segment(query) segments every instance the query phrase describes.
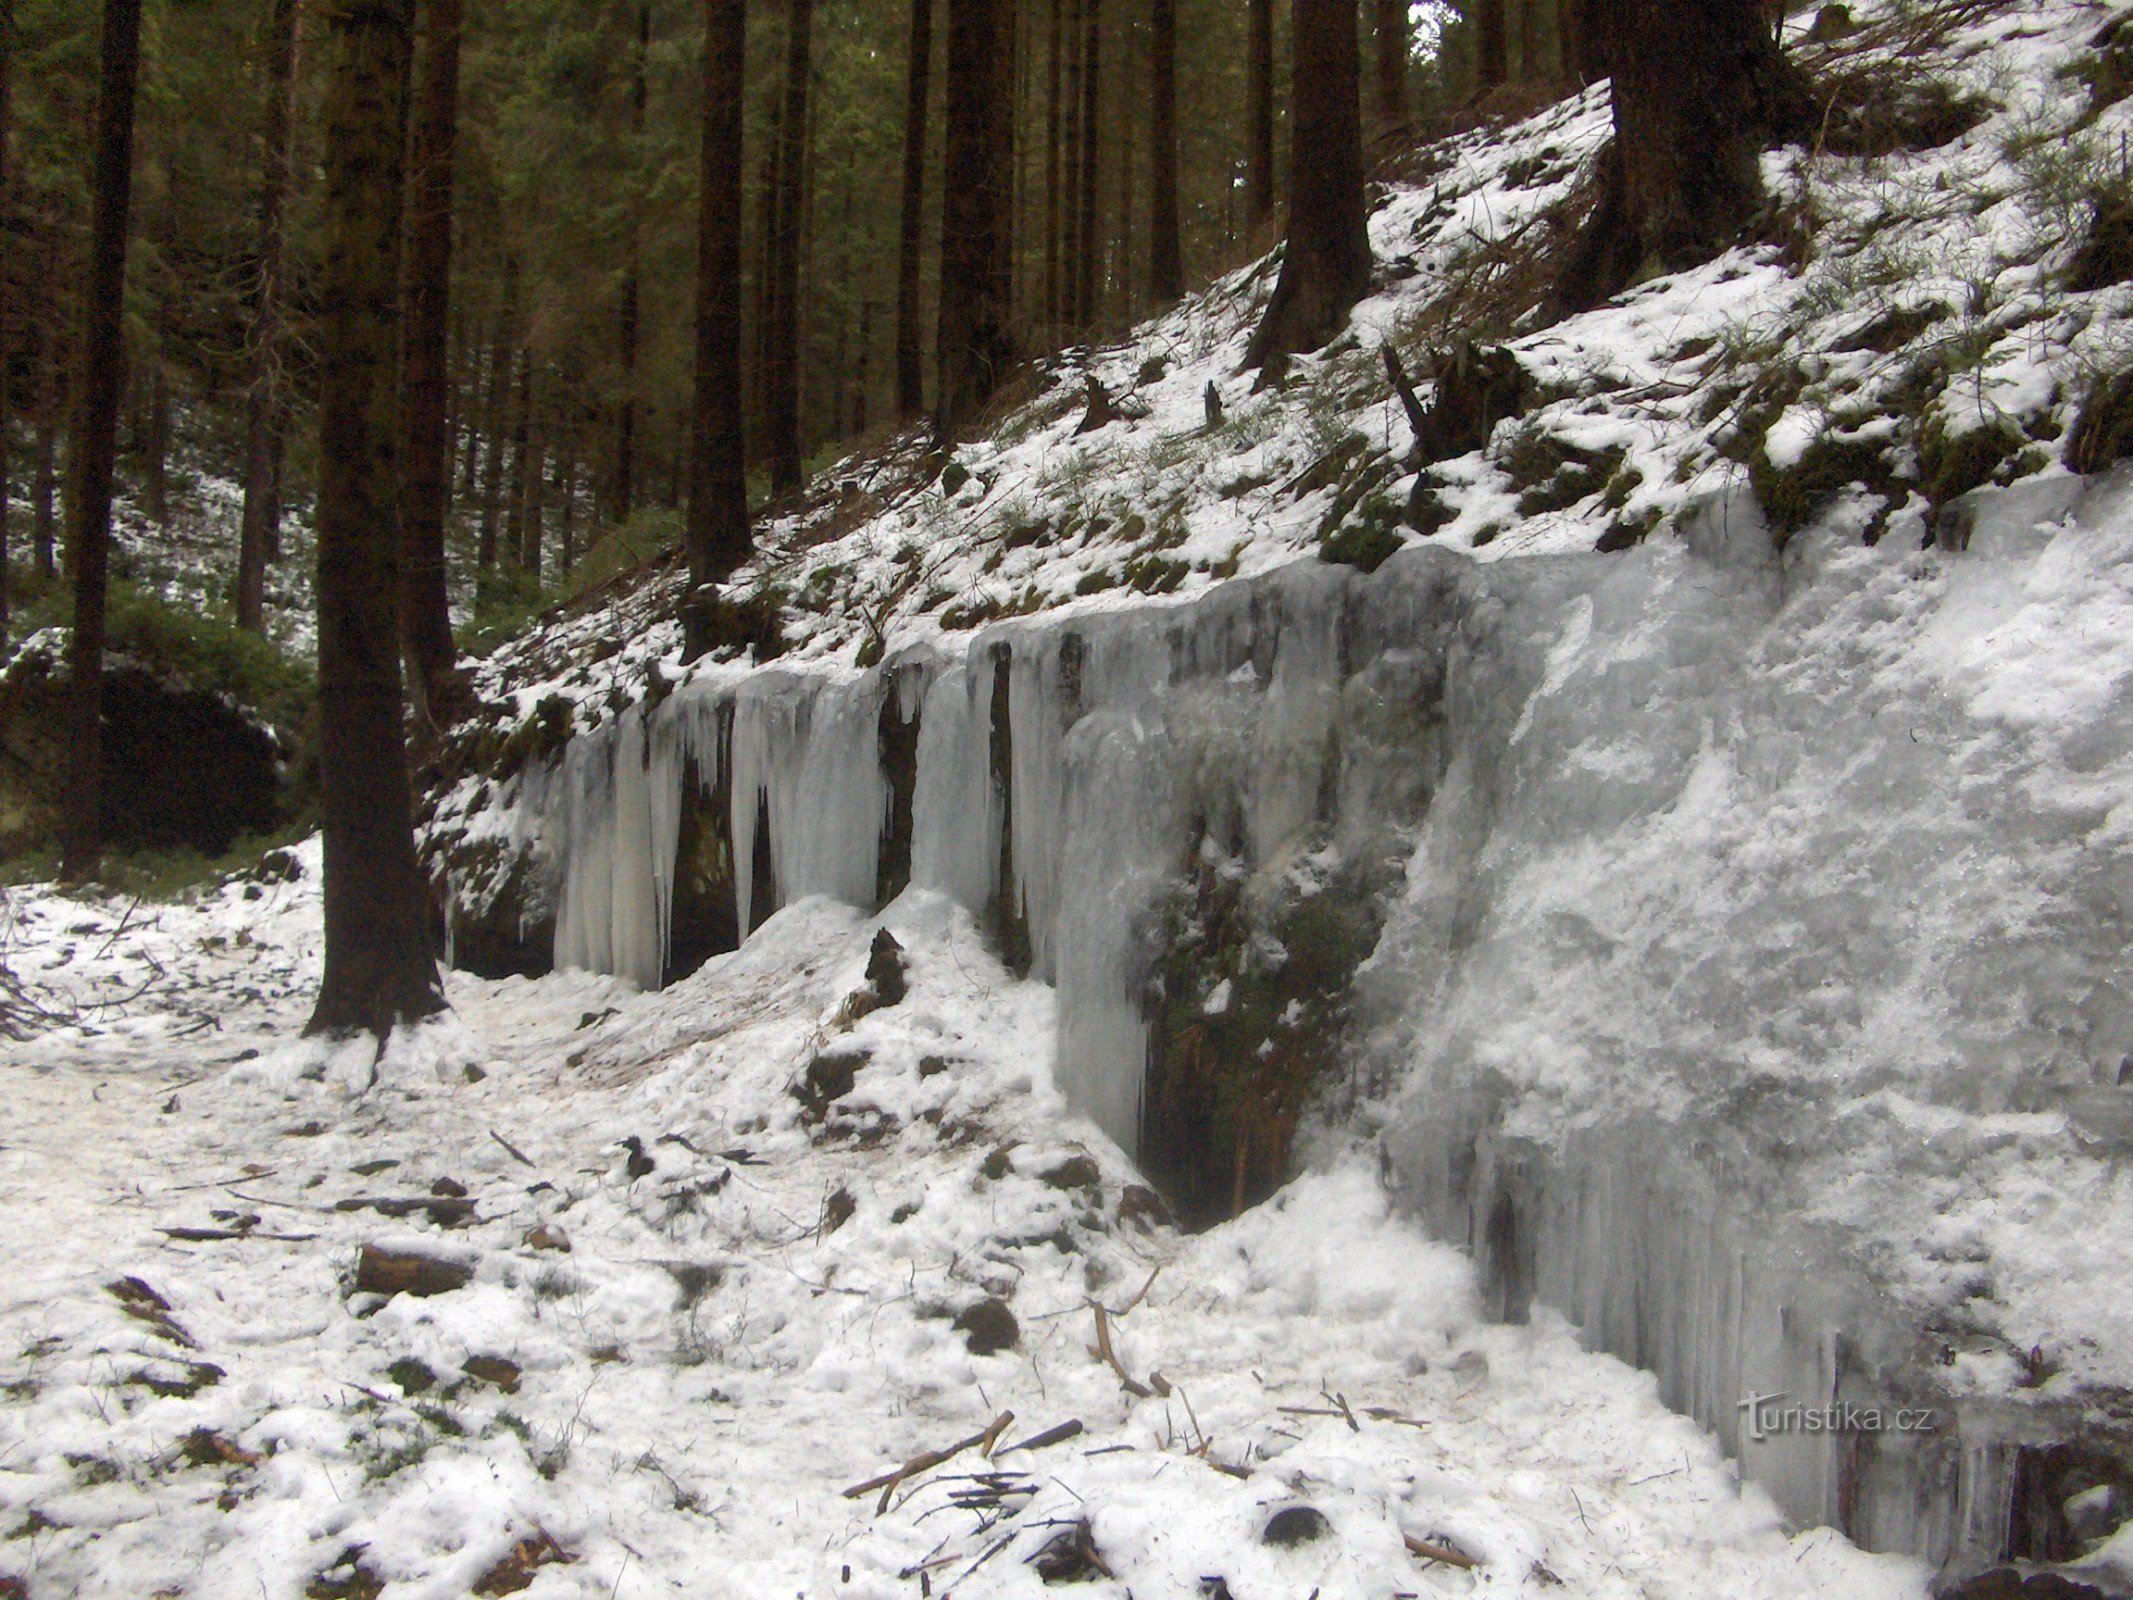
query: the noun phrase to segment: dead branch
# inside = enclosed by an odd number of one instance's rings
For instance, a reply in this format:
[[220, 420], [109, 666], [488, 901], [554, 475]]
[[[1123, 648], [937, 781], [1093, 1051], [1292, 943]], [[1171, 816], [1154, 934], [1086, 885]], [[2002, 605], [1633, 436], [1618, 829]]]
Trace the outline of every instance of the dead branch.
[[1403, 1534], [1403, 1540], [1408, 1552], [1424, 1559], [1463, 1569], [1476, 1569], [1483, 1565], [1481, 1561], [1455, 1549], [1410, 1535]]

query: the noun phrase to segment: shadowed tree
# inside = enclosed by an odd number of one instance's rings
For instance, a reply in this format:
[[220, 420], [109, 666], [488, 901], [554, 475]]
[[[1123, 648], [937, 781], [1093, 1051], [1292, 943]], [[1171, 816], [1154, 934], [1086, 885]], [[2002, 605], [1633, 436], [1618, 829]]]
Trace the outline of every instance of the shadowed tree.
[[[0, 273], [0, 648], [6, 645], [10, 627], [10, 542], [9, 509], [10, 463], [6, 377], [9, 370], [8, 313], [5, 275]], [[14, 27], [13, 0], [0, 0], [0, 233], [6, 232], [11, 198], [8, 177], [7, 144], [11, 109], [10, 98]]]
[[1177, 35], [1175, 0], [1152, 0], [1150, 109], [1151, 177], [1150, 291], [1157, 304], [1168, 304], [1182, 297], [1185, 289], [1178, 216]]
[[1476, 91], [1481, 94], [1504, 84], [1508, 77], [1508, 42], [1505, 0], [1474, 0], [1471, 13], [1476, 31]]
[[943, 433], [974, 415], [991, 396], [1011, 360], [998, 211], [1007, 198], [997, 190], [1002, 167], [991, 147], [1001, 124], [993, 99], [1007, 89], [997, 81], [1000, 53], [997, 33], [999, 0], [948, 0], [947, 114], [938, 349], [939, 379], [938, 409]]
[[307, 1033], [388, 1035], [395, 1026], [442, 1011], [442, 991], [425, 935], [402, 718], [402, 682], [397, 621], [399, 529], [395, 515], [400, 255], [403, 219], [403, 116], [411, 48], [411, 0], [337, 0], [325, 13], [323, 267], [318, 296], [319, 391], [318, 616], [320, 790], [324, 841], [325, 975]]
[[896, 373], [898, 418], [904, 421], [916, 416], [923, 410], [921, 307], [921, 276], [927, 117], [934, 0], [911, 0], [899, 237]]
[[800, 265], [803, 237], [803, 181], [807, 150], [809, 77], [811, 70], [812, 0], [788, 0], [787, 54], [781, 123], [776, 222], [772, 247], [767, 397], [768, 463], [773, 492], [796, 490], [802, 482], [802, 456], [799, 433]]
[[[726, 577], [747, 557], [750, 547], [741, 402], [742, 306], [741, 226], [746, 0], [705, 0], [704, 111], [696, 298], [696, 359], [690, 480], [685, 529], [691, 581], [699, 589]], [[699, 652], [704, 640], [692, 638], [691, 654]]]
[[[612, 496], [613, 513], [617, 521], [626, 520], [635, 504], [638, 419], [637, 391], [642, 289], [642, 199], [641, 194], [624, 221], [624, 262], [618, 297], [617, 340], [621, 392], [617, 414]], [[631, 163], [641, 166], [649, 100], [650, 0], [641, 0], [637, 9], [629, 88]], [[640, 171], [631, 180], [642, 184]]]
[[1247, 227], [1256, 230], [1272, 213], [1274, 205], [1274, 55], [1273, 0], [1248, 0], [1245, 125], [1246, 144], [1245, 181]]
[[[1388, 128], [1402, 126], [1408, 119], [1408, 64], [1411, 47], [1411, 27], [1407, 0], [1373, 0], [1374, 23], [1375, 113], [1381, 124]], [[1525, 0], [1529, 14], [1536, 0]]]
[[259, 158], [257, 274], [248, 337], [249, 375], [245, 399], [244, 492], [234, 601], [237, 626], [255, 632], [262, 631], [264, 570], [278, 546], [286, 400], [286, 204], [292, 177], [299, 0], [271, 0], [264, 40], [265, 101]]
[[99, 53], [99, 77], [91, 137], [92, 201], [88, 273], [84, 297], [80, 399], [69, 455], [74, 484], [69, 539], [74, 581], [74, 621], [68, 652], [70, 674], [69, 765], [63, 812], [61, 880], [82, 883], [97, 875], [101, 859], [102, 697], [112, 490], [122, 381], [124, 300], [134, 118], [139, 62], [140, 0], [104, 0]]
[[1247, 367], [1322, 346], [1345, 326], [1348, 313], [1367, 290], [1371, 263], [1363, 188], [1359, 94], [1360, 59], [1356, 0], [1297, 0], [1293, 10], [1292, 134], [1290, 144], [1289, 229], [1280, 278], [1247, 354]]
[[1559, 296], [1568, 310], [1587, 308], [1645, 277], [1699, 265], [1739, 242], [1765, 205], [1759, 157], [1770, 144], [1805, 131], [1815, 108], [1767, 27], [1759, 0], [1587, 0], [1580, 47], [1610, 74], [1614, 139], [1602, 162], [1602, 193], [1565, 275]]
[[409, 160], [401, 384], [400, 498], [402, 590], [401, 633], [416, 721], [438, 729], [454, 719], [467, 697], [457, 666], [446, 584], [444, 526], [449, 488], [447, 410], [450, 390], [447, 349], [460, 42], [460, 0], [423, 0], [420, 66], [416, 81]]

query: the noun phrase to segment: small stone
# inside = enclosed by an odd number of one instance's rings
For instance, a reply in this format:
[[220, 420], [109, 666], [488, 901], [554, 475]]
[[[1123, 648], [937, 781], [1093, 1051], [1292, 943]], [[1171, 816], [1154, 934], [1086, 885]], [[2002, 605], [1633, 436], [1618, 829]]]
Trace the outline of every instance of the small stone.
[[495, 1387], [506, 1394], [517, 1393], [522, 1370], [518, 1364], [502, 1357], [478, 1355], [468, 1358], [462, 1365], [462, 1371], [475, 1380]]
[[473, 1278], [473, 1267], [469, 1263], [368, 1244], [362, 1245], [353, 1290], [390, 1296], [401, 1292], [421, 1298], [463, 1289]]
[[1273, 1514], [1263, 1529], [1262, 1540], [1267, 1545], [1282, 1548], [1289, 1548], [1316, 1541], [1329, 1536], [1332, 1530], [1327, 1518], [1316, 1508], [1307, 1504], [1286, 1506]]
[[965, 1335], [967, 1347], [973, 1355], [987, 1355], [1015, 1347], [1019, 1341], [1019, 1325], [1010, 1308], [1000, 1298], [987, 1298], [968, 1307], [955, 1318], [953, 1327]]
[[434, 1196], [457, 1198], [464, 1198], [469, 1192], [464, 1185], [447, 1176], [436, 1179], [430, 1187], [430, 1193]]
[[479, 1083], [485, 1080], [488, 1074], [482, 1067], [469, 1063], [464, 1068], [465, 1081], [471, 1084]]
[[544, 1223], [537, 1225], [526, 1233], [523, 1241], [526, 1247], [538, 1251], [571, 1253], [572, 1245], [562, 1230]]

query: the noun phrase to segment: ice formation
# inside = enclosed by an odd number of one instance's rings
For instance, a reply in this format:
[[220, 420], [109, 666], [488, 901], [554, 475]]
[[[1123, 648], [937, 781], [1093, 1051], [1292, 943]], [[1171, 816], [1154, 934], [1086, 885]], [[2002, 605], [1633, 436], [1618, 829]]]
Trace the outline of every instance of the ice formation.
[[[1971, 1567], [2003, 1550], [2017, 1449], [2065, 1428], [2064, 1400], [2009, 1352], [2048, 1347], [2071, 1385], [2124, 1383], [2133, 1339], [2098, 1284], [2067, 1314], [2077, 1220], [2024, 1191], [2040, 1160], [2077, 1164], [2094, 1224], [2133, 1210], [2106, 1163], [2133, 1118], [2119, 1103], [2133, 1016], [2118, 976], [2127, 880], [2122, 785], [2133, 740], [2121, 682], [2133, 484], [2060, 478], [1976, 497], [1947, 525], [1962, 551], [1860, 546], [1842, 513], [1778, 550], [1745, 494], [1709, 498], [1674, 537], [1624, 554], [1478, 565], [1449, 552], [1409, 549], [1370, 574], [1308, 560], [1177, 603], [997, 623], [955, 641], [909, 647], [870, 671], [773, 669], [697, 681], [571, 745], [525, 783], [561, 872], [557, 961], [660, 982], [679, 813], [723, 786], [743, 930], [767, 869], [782, 904], [815, 894], [870, 908], [894, 797], [879, 746], [883, 712], [919, 718], [909, 881], [1025, 927], [1032, 973], [1057, 988], [1059, 1087], [1131, 1152], [1138, 1132], [1147, 908], [1209, 830], [1233, 836], [1256, 871], [1323, 840], [1411, 850], [1405, 889], [1363, 974], [1351, 1066], [1399, 1188], [1431, 1230], [1472, 1248], [1503, 1316], [1554, 1304], [1597, 1346], [1655, 1370], [1666, 1400], [1711, 1426], [1794, 1518], [1838, 1523], [1866, 1545]], [[1936, 1428], [1901, 1436], [1746, 1436], [1737, 1403], [1750, 1393], [1938, 1408]]]

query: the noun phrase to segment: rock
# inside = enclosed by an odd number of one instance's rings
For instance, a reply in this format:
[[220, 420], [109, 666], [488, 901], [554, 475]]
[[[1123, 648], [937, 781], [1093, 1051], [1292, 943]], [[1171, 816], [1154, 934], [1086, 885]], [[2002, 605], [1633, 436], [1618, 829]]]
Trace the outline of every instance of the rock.
[[548, 1224], [538, 1224], [524, 1235], [523, 1242], [526, 1247], [538, 1251], [570, 1253], [572, 1249], [571, 1243], [563, 1231]]
[[1132, 1223], [1144, 1229], [1173, 1224], [1173, 1218], [1169, 1207], [1155, 1191], [1143, 1185], [1126, 1185], [1120, 1194], [1118, 1214], [1120, 1223]]
[[965, 1309], [954, 1319], [953, 1328], [964, 1333], [971, 1354], [986, 1355], [1015, 1347], [1019, 1341], [1019, 1325], [1011, 1310], [1002, 1299], [986, 1298]]
[[568, 1564], [577, 1559], [566, 1551], [544, 1530], [537, 1529], [534, 1533], [518, 1540], [505, 1555], [483, 1573], [473, 1584], [472, 1593], [478, 1596], [491, 1597], [515, 1593], [530, 1587], [540, 1566], [554, 1564]]
[[1953, 1587], [1939, 1591], [1938, 1600], [2109, 1600], [2105, 1591], [2088, 1584], [2075, 1581], [2053, 1572], [2033, 1572], [2025, 1576], [2012, 1567], [2002, 1567], [1979, 1574]]
[[1291, 1548], [1328, 1537], [1333, 1532], [1328, 1519], [1316, 1508], [1307, 1504], [1286, 1506], [1272, 1515], [1261, 1532], [1262, 1543], [1279, 1548]]
[[1849, 6], [1838, 0], [1820, 7], [1807, 37], [1813, 42], [1820, 44], [1833, 43], [1848, 37], [1857, 30], [1857, 25]]
[[496, 1356], [477, 1355], [468, 1358], [462, 1365], [462, 1371], [475, 1380], [495, 1387], [506, 1394], [517, 1393], [522, 1369], [515, 1362]]
[[1069, 1158], [1040, 1175], [1040, 1181], [1051, 1187], [1061, 1190], [1101, 1190], [1101, 1170], [1095, 1159], [1086, 1153]]
[[871, 1059], [871, 1052], [863, 1049], [848, 1048], [819, 1054], [810, 1060], [793, 1092], [805, 1108], [808, 1120], [819, 1121], [827, 1114], [829, 1106], [852, 1092], [857, 1074]]
[[429, 1188], [432, 1196], [462, 1198], [469, 1192], [464, 1185], [447, 1176], [436, 1179]]
[[865, 977], [874, 990], [880, 1006], [885, 1008], [901, 1004], [907, 993], [907, 961], [900, 944], [885, 927], [876, 931], [871, 946]]
[[474, 1277], [471, 1263], [370, 1244], [361, 1246], [353, 1292], [392, 1295], [402, 1293], [421, 1298], [463, 1289]]

